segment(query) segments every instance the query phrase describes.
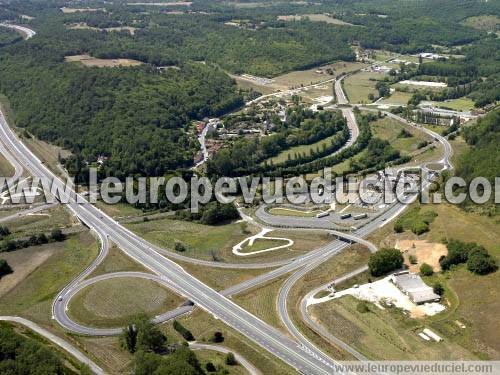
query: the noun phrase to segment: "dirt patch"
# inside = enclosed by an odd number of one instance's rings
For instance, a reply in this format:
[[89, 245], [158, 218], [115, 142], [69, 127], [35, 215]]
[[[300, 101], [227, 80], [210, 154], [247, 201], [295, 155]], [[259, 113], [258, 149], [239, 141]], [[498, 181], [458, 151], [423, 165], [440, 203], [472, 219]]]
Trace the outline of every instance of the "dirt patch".
[[101, 59], [92, 57], [88, 55], [75, 55], [71, 56], [66, 56], [64, 61], [71, 62], [79, 62], [86, 66], [91, 67], [101, 67], [134, 66], [140, 65], [143, 63], [137, 60], [129, 59]]
[[[418, 273], [421, 264], [426, 263], [431, 266], [436, 273], [441, 270], [439, 262], [439, 258], [444, 255], [447, 255], [448, 251], [445, 245], [440, 243], [434, 243], [422, 240], [397, 240], [396, 243], [395, 248], [399, 249], [404, 253], [405, 263], [409, 268], [410, 272]], [[417, 262], [416, 264], [411, 264], [409, 257], [414, 256]]]
[[11, 290], [48, 259], [56, 250], [56, 248], [50, 245], [41, 246], [31, 247], [7, 253], [0, 254], [1, 258], [6, 260], [13, 270], [14, 272], [1, 278], [0, 283], [0, 297]]
[[95, 12], [99, 11], [106, 12], [106, 9], [104, 8], [75, 8], [63, 7], [61, 8], [60, 8], [63, 13], [68, 14], [80, 12]]
[[78, 22], [80, 23], [76, 23], [68, 25], [67, 26], [68, 29], [77, 30], [86, 30], [101, 31], [114, 32], [125, 31], [129, 32], [130, 35], [134, 35], [134, 34], [137, 29], [138, 28], [126, 26], [118, 27], [103, 28], [93, 27], [86, 24], [88, 23], [82, 22]]

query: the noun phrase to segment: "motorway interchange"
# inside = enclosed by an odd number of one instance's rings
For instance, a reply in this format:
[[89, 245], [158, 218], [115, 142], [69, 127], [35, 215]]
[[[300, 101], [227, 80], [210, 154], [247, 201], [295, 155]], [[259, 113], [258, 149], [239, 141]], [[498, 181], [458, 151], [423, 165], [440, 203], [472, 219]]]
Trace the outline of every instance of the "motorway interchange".
[[[329, 231], [339, 239], [297, 258], [269, 263], [235, 264], [212, 262], [193, 259], [163, 249], [148, 242], [125, 228], [105, 213], [86, 201], [84, 197], [72, 191], [67, 208], [95, 233], [101, 244], [100, 253], [93, 263], [59, 293], [54, 301], [52, 309], [54, 319], [69, 331], [89, 335], [116, 335], [121, 329], [100, 329], [85, 327], [74, 322], [67, 316], [67, 308], [70, 300], [78, 291], [91, 284], [108, 278], [123, 277], [138, 277], [152, 279], [168, 287], [186, 298], [190, 303], [154, 318], [155, 322], [160, 323], [189, 312], [196, 306], [205, 310], [302, 373], [311, 374], [331, 374], [336, 362], [310, 342], [294, 325], [288, 314], [287, 301], [290, 290], [296, 282], [313, 269], [355, 242], [362, 244], [372, 251], [377, 251], [376, 247], [363, 238], [385, 225], [403, 212], [407, 205], [399, 202], [394, 203], [378, 216], [351, 233]], [[232, 301], [230, 297], [287, 274], [290, 274], [280, 290], [277, 303], [279, 315], [293, 339], [248, 312]], [[2, 113], [0, 117], [0, 152], [13, 164], [18, 178], [25, 170], [33, 176], [51, 179], [63, 191], [64, 183], [35, 156], [20, 140], [11, 129]], [[222, 291], [216, 291], [189, 274], [173, 260], [180, 260], [208, 267], [231, 268], [274, 268], [268, 272]], [[107, 255], [110, 242], [115, 243], [124, 253], [154, 273], [118, 273], [85, 279]], [[279, 218], [263, 215], [257, 217], [267, 226], [285, 226], [289, 228], [323, 228], [320, 220], [312, 218], [298, 220], [284, 216]], [[342, 109], [351, 130], [351, 137], [347, 146], [355, 142], [358, 132], [355, 118], [342, 89], [341, 78], [334, 83], [338, 104], [346, 105]], [[451, 148], [446, 138], [424, 128], [420, 128], [442, 144], [444, 151], [442, 158], [434, 163], [443, 164], [443, 169], [450, 169]], [[365, 358], [318, 325], [309, 325], [314, 329], [361, 360]], [[309, 323], [306, 308], [301, 303], [301, 316]], [[345, 276], [350, 277], [365, 271], [364, 267]], [[385, 113], [399, 121], [408, 121], [390, 113]], [[415, 193], [408, 201], [413, 201], [418, 197]], [[422, 186], [427, 187], [430, 182], [424, 181]]]

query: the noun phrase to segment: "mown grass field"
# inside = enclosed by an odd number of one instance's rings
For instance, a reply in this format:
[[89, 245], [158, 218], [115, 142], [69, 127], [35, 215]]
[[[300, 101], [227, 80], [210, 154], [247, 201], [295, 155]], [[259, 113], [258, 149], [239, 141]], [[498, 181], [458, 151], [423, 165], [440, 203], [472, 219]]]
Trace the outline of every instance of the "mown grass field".
[[408, 102], [412, 96], [412, 94], [410, 93], [399, 91], [394, 91], [390, 96], [390, 97], [380, 100], [377, 104], [395, 104], [405, 106]]
[[453, 99], [448, 101], [442, 102], [434, 102], [435, 105], [439, 107], [445, 108], [458, 111], [468, 111], [474, 108], [474, 101], [468, 98], [464, 97], [463, 98]]
[[383, 78], [383, 74], [368, 72], [359, 72], [344, 79], [343, 84], [344, 89], [350, 103], [368, 103], [372, 102], [368, 98], [369, 93], [378, 96], [378, 92], [375, 88], [377, 81]]
[[0, 176], [3, 177], [9, 177], [13, 176], [15, 171], [13, 167], [3, 155], [0, 155]]
[[273, 215], [282, 216], [306, 217], [315, 217], [317, 213], [322, 212], [319, 210], [309, 211], [305, 211], [297, 210], [289, 208], [283, 208], [275, 207], [270, 209], [269, 208], [269, 213]]
[[[309, 244], [308, 248], [296, 246], [291, 247], [295, 251], [280, 250], [243, 257], [238, 256], [232, 253], [233, 246], [250, 236], [258, 232], [257, 227], [247, 226], [245, 233], [240, 223], [233, 223], [222, 225], [210, 226], [187, 221], [177, 220], [167, 218], [145, 222], [127, 224], [127, 227], [142, 237], [160, 246], [169, 251], [174, 251], [175, 241], [181, 241], [187, 249], [181, 254], [191, 258], [222, 262], [229, 262], [240, 263], [272, 261], [299, 255], [302, 251], [308, 251], [324, 244], [329, 239], [322, 236], [316, 236]], [[294, 231], [281, 232], [279, 236], [276, 232], [271, 232], [270, 236], [284, 237], [301, 242], [304, 233]]]
[[69, 316], [78, 322], [87, 326], [100, 327], [118, 327], [125, 326], [132, 317], [140, 313], [144, 313], [151, 317], [178, 307], [183, 302], [182, 298], [166, 288], [153, 281], [136, 278], [117, 278], [102, 281], [91, 285], [79, 292], [71, 301], [69, 305]]
[[338, 137], [336, 133], [319, 141], [308, 145], [301, 145], [293, 147], [287, 150], [281, 152], [277, 155], [273, 157], [266, 160], [267, 163], [272, 163], [275, 165], [279, 164], [284, 163], [288, 160], [293, 160], [297, 154], [301, 156], [304, 154], [309, 156], [311, 152], [322, 151], [323, 147], [327, 147], [331, 145], [332, 140]]
[[[283, 240], [279, 240], [260, 238], [262, 239], [256, 239], [252, 245], [251, 246], [246, 243], [242, 248], [242, 252], [249, 252], [258, 251], [274, 247], [281, 246], [287, 243], [287, 242]], [[284, 248], [283, 250], [288, 250], [288, 248]]]
[[125, 253], [115, 246], [111, 246], [108, 254], [105, 258], [97, 267], [88, 277], [89, 278], [104, 274], [118, 272], [141, 272], [150, 273], [152, 272], [136, 262], [125, 254]]

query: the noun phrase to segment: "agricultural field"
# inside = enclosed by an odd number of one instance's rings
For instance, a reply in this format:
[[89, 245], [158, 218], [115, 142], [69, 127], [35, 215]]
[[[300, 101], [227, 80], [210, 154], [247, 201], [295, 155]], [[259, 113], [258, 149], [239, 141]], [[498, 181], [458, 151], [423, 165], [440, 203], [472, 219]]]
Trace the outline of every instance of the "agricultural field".
[[360, 72], [350, 76], [343, 80], [343, 86], [345, 91], [348, 98], [351, 103], [371, 103], [372, 101], [368, 99], [369, 93], [375, 96], [378, 96], [378, 92], [375, 87], [377, 81], [384, 77], [381, 73], [365, 72]]
[[152, 317], [180, 306], [184, 300], [173, 292], [151, 280], [125, 277], [126, 278], [114, 278], [98, 282], [87, 287], [74, 296], [70, 302], [68, 312], [70, 317], [79, 323], [93, 327], [120, 327], [126, 325], [131, 318], [140, 313], [144, 313]]
[[411, 98], [413, 94], [412, 93], [399, 91], [395, 90], [397, 91], [392, 92], [390, 96], [388, 98], [384, 98], [381, 100], [377, 101], [377, 104], [382, 105], [397, 105], [406, 106]]
[[454, 99], [443, 102], [433, 102], [434, 105], [438, 107], [454, 110], [459, 111], [468, 111], [474, 109], [474, 101], [468, 98], [464, 97], [462, 98]]

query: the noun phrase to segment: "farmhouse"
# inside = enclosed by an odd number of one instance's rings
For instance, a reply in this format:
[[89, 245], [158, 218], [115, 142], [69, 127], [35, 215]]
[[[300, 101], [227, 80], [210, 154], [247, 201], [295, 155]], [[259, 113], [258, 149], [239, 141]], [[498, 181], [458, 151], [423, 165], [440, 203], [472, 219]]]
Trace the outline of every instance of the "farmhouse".
[[408, 296], [413, 303], [418, 304], [422, 304], [430, 302], [437, 302], [440, 300], [440, 296], [435, 293], [432, 288], [425, 284], [422, 280], [419, 275], [413, 274], [405, 271], [393, 275], [391, 281], [404, 293]]

